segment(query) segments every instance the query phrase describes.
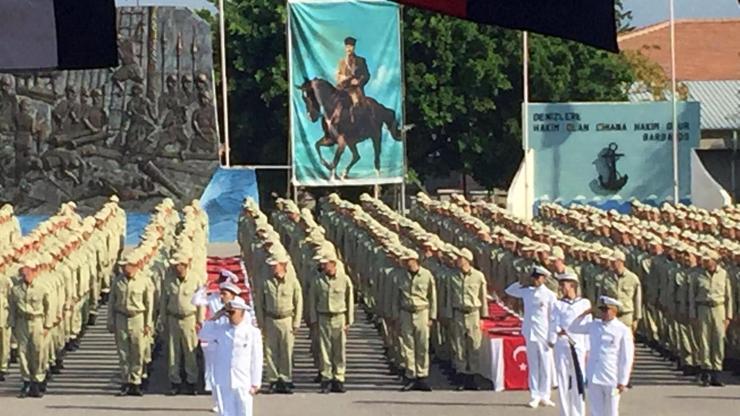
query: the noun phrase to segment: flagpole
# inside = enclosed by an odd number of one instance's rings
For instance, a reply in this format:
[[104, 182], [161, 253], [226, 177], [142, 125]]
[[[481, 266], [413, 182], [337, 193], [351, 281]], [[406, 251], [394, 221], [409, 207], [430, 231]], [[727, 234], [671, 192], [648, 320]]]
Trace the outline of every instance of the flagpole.
[[229, 119], [228, 102], [228, 93], [226, 55], [226, 36], [225, 23], [224, 0], [219, 0], [219, 19], [220, 41], [221, 80], [222, 88], [222, 97], [224, 142], [225, 161], [226, 167], [231, 167], [230, 152]]
[[678, 133], [677, 110], [677, 93], [676, 70], [675, 32], [675, 23], [674, 0], [669, 0], [670, 8], [670, 39], [671, 61], [671, 84], [672, 92], [671, 96], [672, 104], [672, 117], [673, 161], [673, 192], [674, 204], [679, 203], [679, 167], [678, 154], [679, 140]]
[[529, 87], [528, 82], [529, 74], [528, 37], [528, 31], [522, 31], [523, 77], [523, 97], [522, 120], [522, 142], [524, 153], [524, 173], [525, 195], [524, 199], [525, 205], [525, 218], [529, 219], [532, 215], [531, 208], [531, 202], [529, 197], [530, 193], [529, 168], [530, 168], [527, 155], [529, 147], [528, 122]]

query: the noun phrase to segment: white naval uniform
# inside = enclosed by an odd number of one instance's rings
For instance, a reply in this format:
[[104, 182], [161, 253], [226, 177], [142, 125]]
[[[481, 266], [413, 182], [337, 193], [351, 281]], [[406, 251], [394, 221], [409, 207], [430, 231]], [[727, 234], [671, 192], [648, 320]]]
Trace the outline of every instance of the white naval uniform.
[[[568, 337], [573, 340], [584, 383], [586, 367], [585, 361], [589, 348], [589, 340], [587, 335], [581, 334], [570, 334], [563, 336], [557, 335], [562, 331], [567, 331], [574, 320], [591, 307], [591, 303], [588, 299], [576, 297], [572, 300], [564, 298], [557, 301], [554, 306], [550, 322], [549, 343], [554, 345], [554, 355], [557, 383], [559, 387], [558, 394], [560, 401], [560, 416], [585, 416], [585, 405], [584, 398], [578, 391], [578, 386], [572, 354]], [[590, 314], [584, 319], [584, 323], [591, 322]]]
[[553, 359], [552, 352], [547, 343], [549, 333], [550, 319], [557, 297], [555, 293], [543, 285], [536, 288], [532, 286], [523, 287], [518, 281], [506, 288], [505, 292], [510, 296], [523, 299], [524, 315], [522, 327], [522, 333], [525, 339], [527, 354], [527, 361], [529, 372], [529, 387], [532, 400], [550, 400], [553, 378]]
[[588, 335], [590, 344], [590, 350], [587, 362], [586, 378], [588, 383], [587, 393], [589, 398], [590, 416], [618, 416], [620, 395], [618, 394], [617, 385], [628, 385], [633, 365], [634, 355], [634, 343], [631, 329], [617, 319], [606, 322], [599, 319], [588, 322], [586, 317], [577, 318], [571, 325], [569, 332]]
[[[218, 292], [207, 294], [207, 286], [202, 286], [193, 296], [191, 302], [193, 305], [207, 307], [211, 317], [225, 307]], [[214, 382], [213, 377], [213, 368], [215, 357], [215, 347], [210, 344], [206, 344], [202, 349], [205, 363], [204, 367], [204, 377], [205, 389], [212, 392], [215, 401], [216, 400], [215, 393], [212, 388]], [[222, 324], [228, 323], [228, 318], [224, 316], [215, 322]]]
[[209, 321], [205, 323], [199, 334], [202, 340], [215, 345], [216, 359], [214, 365], [214, 373], [215, 389], [218, 401], [217, 406], [219, 416], [251, 416], [253, 413], [252, 396], [249, 389], [261, 386], [263, 363], [263, 349], [261, 331], [254, 326], [250, 318], [247, 314], [244, 320], [236, 326]]

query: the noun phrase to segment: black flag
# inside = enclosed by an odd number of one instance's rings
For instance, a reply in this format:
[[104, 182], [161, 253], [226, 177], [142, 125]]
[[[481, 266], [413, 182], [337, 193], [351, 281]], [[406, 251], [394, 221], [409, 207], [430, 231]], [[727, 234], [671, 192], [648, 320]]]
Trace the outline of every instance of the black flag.
[[513, 29], [524, 30], [571, 40], [612, 52], [618, 52], [616, 18], [614, 0], [393, 0], [398, 3], [409, 6], [427, 9], [481, 23], [495, 25]]

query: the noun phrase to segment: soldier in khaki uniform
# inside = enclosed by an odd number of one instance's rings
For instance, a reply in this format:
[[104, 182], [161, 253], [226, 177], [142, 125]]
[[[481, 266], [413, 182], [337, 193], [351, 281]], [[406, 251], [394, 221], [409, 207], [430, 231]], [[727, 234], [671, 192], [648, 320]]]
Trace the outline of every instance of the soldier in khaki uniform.
[[264, 351], [267, 371], [266, 375], [271, 393], [292, 394], [292, 370], [295, 335], [300, 326], [303, 310], [303, 298], [301, 286], [294, 272], [289, 272], [288, 265], [290, 259], [286, 253], [280, 252], [267, 260], [267, 264], [271, 267], [272, 275], [263, 284], [259, 292], [255, 294], [255, 309], [257, 321], [265, 339]]
[[406, 371], [405, 378], [406, 382], [402, 390], [407, 391], [414, 389], [424, 391], [432, 391], [426, 380], [429, 372], [429, 338], [430, 328], [434, 323], [437, 317], [437, 304], [435, 283], [434, 278], [429, 270], [420, 267], [418, 253], [408, 250], [400, 257], [406, 264], [406, 277], [400, 280], [392, 307], [398, 311], [393, 314], [399, 317], [401, 338]]
[[618, 318], [621, 322], [630, 327], [634, 334], [637, 326], [643, 315], [642, 308], [642, 290], [639, 278], [625, 266], [626, 257], [624, 253], [617, 250], [611, 260], [611, 266], [613, 277], [616, 281], [616, 291], [615, 296], [606, 295], [617, 299], [622, 305]]
[[5, 381], [5, 376], [7, 375], [10, 356], [11, 346], [10, 307], [9, 301], [14, 282], [11, 275], [11, 265], [12, 261], [7, 261], [0, 256], [0, 381]]
[[40, 265], [34, 260], [27, 260], [20, 273], [20, 278], [11, 290], [9, 317], [9, 323], [18, 344], [18, 359], [23, 386], [19, 397], [41, 397], [43, 393], [41, 384], [45, 382], [48, 359], [47, 351], [49, 334], [54, 324], [54, 311], [49, 299], [51, 295], [48, 286], [38, 280]]
[[[192, 256], [190, 248], [186, 246], [175, 253], [170, 263], [172, 266], [163, 284], [159, 307], [160, 322], [166, 324], [166, 344], [168, 348], [168, 374], [171, 385], [170, 395], [186, 394], [195, 395], [199, 372], [197, 361], [198, 340], [197, 335], [197, 329], [201, 327], [205, 319], [205, 308], [193, 305], [191, 300], [195, 292], [199, 289], [201, 282], [192, 270]], [[183, 367], [186, 375], [184, 384], [180, 374]], [[151, 293], [152, 303], [155, 295]]]
[[336, 392], [345, 393], [344, 385], [346, 366], [346, 335], [354, 319], [354, 290], [351, 281], [342, 268], [338, 267], [338, 260], [335, 254], [330, 252], [321, 259], [323, 272], [311, 287], [308, 300], [310, 304], [309, 311], [311, 324], [317, 326], [319, 334], [321, 358], [321, 373], [322, 377], [321, 388], [322, 393]]
[[448, 291], [448, 304], [452, 312], [451, 327], [451, 341], [457, 345], [452, 349], [455, 353], [454, 362], [455, 368], [458, 373], [458, 389], [477, 390], [478, 388], [474, 375], [480, 371], [479, 354], [482, 338], [480, 319], [488, 316], [488, 308], [485, 277], [479, 271], [472, 269], [473, 254], [467, 249], [462, 249], [457, 261], [458, 273], [450, 280]]
[[723, 365], [725, 342], [725, 331], [733, 316], [733, 301], [731, 284], [724, 269], [718, 266], [719, 255], [715, 252], [710, 250], [705, 250], [702, 254], [702, 265], [704, 270], [693, 278], [689, 287], [689, 310], [690, 318], [696, 322], [696, 333], [700, 351], [699, 362], [702, 372], [701, 380], [703, 385], [724, 386], [718, 377]]
[[152, 332], [153, 318], [153, 286], [150, 279], [142, 272], [143, 258], [135, 256], [122, 261], [122, 272], [115, 277], [111, 283], [107, 323], [107, 328], [109, 332], [114, 334], [118, 352], [121, 375], [121, 388], [120, 395], [142, 396], [141, 386], [144, 369], [144, 356], [149, 336]]

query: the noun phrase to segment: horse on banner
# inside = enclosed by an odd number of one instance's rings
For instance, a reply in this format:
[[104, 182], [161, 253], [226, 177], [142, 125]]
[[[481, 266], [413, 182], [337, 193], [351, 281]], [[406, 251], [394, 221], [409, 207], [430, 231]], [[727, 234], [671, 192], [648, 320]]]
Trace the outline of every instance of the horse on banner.
[[[387, 128], [394, 140], [401, 141], [403, 129], [399, 128], [395, 112], [379, 103], [375, 99], [365, 96], [352, 113], [350, 109], [353, 103], [347, 92], [336, 88], [329, 82], [318, 77], [311, 80], [305, 79], [304, 83], [296, 87], [301, 91], [303, 101], [306, 107], [309, 120], [315, 124], [320, 118], [324, 135], [315, 142], [315, 149], [323, 165], [329, 172], [329, 176], [332, 180], [336, 179], [336, 169], [347, 146], [352, 154], [352, 158], [339, 179], [347, 179], [352, 168], [358, 163], [361, 158], [357, 145], [368, 138], [372, 140], [374, 153], [374, 164], [376, 175], [380, 176], [380, 166], [381, 144], [383, 125]], [[321, 153], [321, 147], [336, 146], [334, 157], [331, 162], [324, 159]]]

